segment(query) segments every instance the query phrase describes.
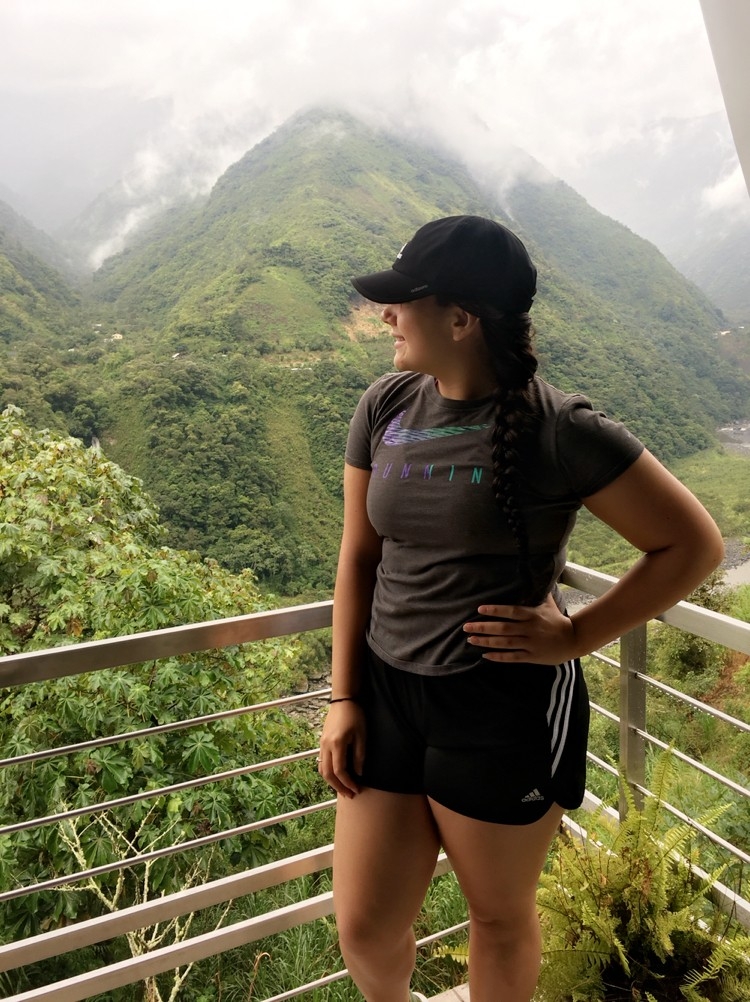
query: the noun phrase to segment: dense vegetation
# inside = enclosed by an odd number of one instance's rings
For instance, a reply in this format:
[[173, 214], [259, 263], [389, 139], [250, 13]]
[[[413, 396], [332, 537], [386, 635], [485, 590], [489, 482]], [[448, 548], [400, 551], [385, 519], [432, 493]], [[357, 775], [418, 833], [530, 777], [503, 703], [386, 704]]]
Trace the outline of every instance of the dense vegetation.
[[[704, 423], [706, 412], [718, 423], [745, 412], [748, 389], [736, 369], [717, 356], [718, 327], [706, 329], [707, 317], [721, 321], [705, 297], [669, 266], [655, 247], [611, 219], [603, 226], [601, 216], [563, 182], [517, 184], [507, 198], [514, 220], [540, 242], [539, 257], [544, 263], [541, 279], [541, 301], [545, 309], [562, 298], [576, 304], [573, 317], [564, 317], [562, 328], [554, 315], [539, 326], [545, 336], [541, 343], [549, 381], [582, 391], [627, 422], [664, 460], [686, 455], [708, 445], [712, 436]], [[569, 354], [580, 359], [575, 384], [570, 384]], [[550, 270], [555, 277], [548, 288]]]
[[[65, 263], [61, 252], [49, 249], [52, 242], [19, 217], [4, 203], [0, 202], [0, 345], [39, 335], [44, 339], [63, 337], [80, 322], [80, 298], [59, 270]], [[50, 256], [57, 263], [58, 269], [48, 264]], [[48, 259], [42, 256], [45, 250], [49, 250]]]
[[[250, 571], [234, 576], [213, 561], [165, 547], [158, 516], [141, 483], [75, 439], [31, 430], [15, 408], [0, 417], [0, 447], [5, 519], [0, 532], [0, 637], [4, 653], [259, 609], [264, 604]], [[305, 668], [325, 657], [324, 647], [302, 649], [296, 640], [180, 657], [4, 691], [0, 700], [0, 744], [8, 757], [237, 708], [296, 687]], [[314, 745], [314, 738], [300, 721], [278, 714], [200, 724], [184, 731], [151, 735], [5, 768], [0, 778], [0, 821], [3, 825], [196, 779]], [[249, 818], [260, 821], [327, 795], [305, 762], [129, 804], [99, 817], [78, 819], [0, 838], [0, 889], [69, 873], [71, 855], [80, 867], [107, 867], [125, 857], [225, 831]], [[44, 891], [0, 905], [0, 928], [6, 941], [112, 910], [329, 841], [330, 816], [320, 818], [233, 836], [216, 845], [110, 872], [62, 891]], [[145, 998], [166, 1000], [181, 983], [197, 999], [265, 997], [340, 967], [334, 924], [325, 919], [267, 942], [153, 979]], [[87, 950], [3, 976], [0, 986], [14, 992], [147, 950], [327, 890], [329, 877], [322, 875], [201, 913], [190, 923], [169, 923]], [[710, 646], [655, 625], [653, 670], [667, 681], [730, 712], [743, 713], [747, 668]], [[665, 698], [654, 702], [649, 728], [744, 784], [750, 763], [743, 736], [731, 738]], [[750, 819], [746, 802], [683, 769], [675, 802], [693, 817], [713, 812], [719, 832], [740, 847], [750, 848]], [[461, 935], [421, 955], [415, 984], [429, 992], [463, 979]], [[451, 876], [434, 884], [418, 927], [423, 933], [461, 921], [465, 908]], [[682, 957], [699, 959], [683, 935], [688, 926], [685, 913], [646, 939], [629, 933], [621, 944], [638, 977], [643, 950], [659, 949], [665, 935], [674, 937]], [[586, 935], [607, 940], [610, 985], [622, 968], [611, 930], [624, 919], [614, 903]], [[598, 703], [616, 708], [618, 676], [592, 661], [586, 672]], [[597, 718], [591, 748], [604, 759], [617, 762], [616, 731]], [[713, 579], [695, 599], [716, 610], [737, 613], [732, 597]], [[580, 929], [579, 912], [567, 910], [567, 923], [550, 928], [545, 948], [551, 960], [571, 928]], [[698, 898], [663, 869], [668, 904], [678, 906]], [[572, 848], [561, 865], [579, 867], [583, 889], [591, 887], [586, 860]], [[624, 867], [607, 867], [613, 893], [628, 878], [631, 856]], [[343, 1002], [357, 996], [344, 982], [326, 996]], [[716, 940], [699, 928], [695, 933], [707, 959]], [[721, 877], [742, 891], [742, 870], [736, 866]], [[732, 953], [725, 955], [727, 978], [743, 974]], [[141, 990], [126, 988], [112, 997], [115, 1002], [131, 1002]], [[649, 872], [636, 868], [644, 882], [631, 889], [648, 897]], [[714, 867], [723, 859], [702, 851], [700, 863]], [[658, 847], [649, 839], [644, 864], [651, 866]], [[601, 959], [586, 984], [595, 992]], [[566, 984], [553, 974], [544, 991]], [[657, 900], [649, 906], [656, 920], [664, 913]], [[628, 830], [614, 844], [618, 850], [633, 834]], [[558, 886], [552, 869], [548, 885], [552, 895]], [[570, 977], [578, 977], [571, 957]]]
[[[8, 653], [257, 611], [265, 606], [251, 572], [234, 575], [195, 553], [171, 550], [163, 545], [164, 530], [142, 484], [77, 440], [31, 430], [11, 407], [0, 418], [3, 520], [0, 530], [0, 653]], [[124, 858], [228, 830], [249, 819], [263, 819], [325, 795], [317, 775], [306, 762], [156, 797], [147, 792], [283, 755], [292, 743], [302, 748], [315, 746], [306, 726], [285, 714], [266, 714], [197, 724], [186, 729], [105, 744], [4, 768], [0, 774], [0, 825], [141, 794], [147, 797], [111, 811], [0, 837], [0, 887], [4, 890], [71, 872], [71, 856], [79, 868], [106, 867]], [[0, 747], [8, 758], [232, 710], [290, 691], [302, 678], [299, 641], [282, 640], [179, 657], [2, 690], [0, 694]], [[110, 872], [61, 891], [45, 891], [0, 903], [0, 939], [5, 942], [128, 905], [285, 854], [300, 832], [298, 824], [247, 832], [203, 848]], [[145, 937], [133, 936], [82, 956], [75, 954], [12, 976], [5, 986], [16, 990], [84, 969], [92, 959], [114, 961], [144, 949]], [[186, 931], [169, 925], [158, 933], [169, 942]]]

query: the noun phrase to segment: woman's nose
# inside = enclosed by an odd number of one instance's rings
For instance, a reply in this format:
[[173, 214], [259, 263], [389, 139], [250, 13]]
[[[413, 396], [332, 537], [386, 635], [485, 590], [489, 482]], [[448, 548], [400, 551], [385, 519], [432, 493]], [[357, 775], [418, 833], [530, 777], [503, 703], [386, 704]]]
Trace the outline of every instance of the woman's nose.
[[392, 304], [386, 304], [383, 309], [381, 313], [381, 319], [388, 324], [392, 324], [395, 320], [395, 312]]

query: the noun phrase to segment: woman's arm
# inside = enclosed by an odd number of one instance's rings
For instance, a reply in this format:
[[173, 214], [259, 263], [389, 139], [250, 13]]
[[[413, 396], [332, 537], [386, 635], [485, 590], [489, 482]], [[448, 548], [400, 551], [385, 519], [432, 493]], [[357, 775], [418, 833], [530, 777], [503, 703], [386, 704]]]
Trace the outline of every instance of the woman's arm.
[[366, 507], [370, 472], [346, 464], [344, 471], [344, 521], [334, 593], [333, 621], [332, 696], [355, 695], [359, 692], [361, 660], [365, 633], [370, 616], [376, 570], [381, 558], [382, 543], [369, 520]]
[[[361, 686], [362, 663], [365, 649], [365, 633], [370, 616], [376, 571], [381, 558], [382, 544], [367, 515], [366, 503], [370, 472], [346, 464], [344, 472], [344, 524], [334, 593], [332, 667], [332, 699], [358, 696]], [[319, 772], [334, 789], [345, 796], [351, 796], [360, 789], [349, 771], [350, 765], [358, 774], [362, 770], [364, 755], [364, 720], [361, 708], [354, 700], [347, 700], [331, 703], [321, 738]]]
[[724, 544], [716, 524], [699, 501], [649, 453], [645, 451], [633, 465], [608, 486], [583, 501], [586, 507], [644, 554], [607, 593], [568, 618], [560, 613], [551, 597], [535, 609], [515, 606], [482, 606], [479, 613], [510, 618], [511, 623], [468, 623], [465, 627], [470, 643], [492, 649], [483, 657], [500, 662], [527, 661], [552, 665], [589, 653], [668, 609], [691, 592], [723, 560]]

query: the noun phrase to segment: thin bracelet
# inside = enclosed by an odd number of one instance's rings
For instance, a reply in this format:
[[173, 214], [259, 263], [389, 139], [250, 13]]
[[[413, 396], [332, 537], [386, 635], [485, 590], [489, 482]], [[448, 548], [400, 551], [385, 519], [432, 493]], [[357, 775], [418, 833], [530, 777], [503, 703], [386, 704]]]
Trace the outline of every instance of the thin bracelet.
[[359, 702], [359, 697], [353, 696], [344, 696], [346, 697], [329, 698], [328, 703], [331, 704], [344, 701], [348, 701]]

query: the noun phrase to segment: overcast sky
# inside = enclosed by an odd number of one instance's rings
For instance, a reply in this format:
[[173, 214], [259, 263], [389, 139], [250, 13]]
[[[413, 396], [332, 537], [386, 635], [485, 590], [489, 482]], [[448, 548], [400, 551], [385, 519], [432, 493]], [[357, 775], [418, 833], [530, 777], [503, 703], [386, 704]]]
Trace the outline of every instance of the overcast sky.
[[[37, 223], [54, 226], [125, 172], [132, 190], [147, 196], [167, 179], [188, 189], [205, 190], [227, 166], [302, 105], [334, 102], [409, 135], [419, 129], [433, 131], [470, 162], [499, 161], [508, 142], [524, 149], [557, 175], [580, 186], [590, 164], [648, 135], [650, 144], [669, 141], [669, 127], [655, 130], [655, 123], [724, 112], [698, 0], [345, 0], [114, 0], [0, 0], [0, 183], [17, 194]], [[720, 152], [709, 198], [748, 202], [731, 147]]]

